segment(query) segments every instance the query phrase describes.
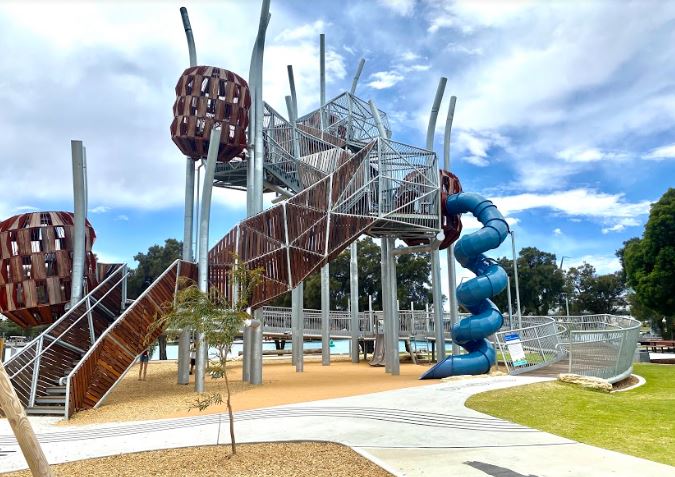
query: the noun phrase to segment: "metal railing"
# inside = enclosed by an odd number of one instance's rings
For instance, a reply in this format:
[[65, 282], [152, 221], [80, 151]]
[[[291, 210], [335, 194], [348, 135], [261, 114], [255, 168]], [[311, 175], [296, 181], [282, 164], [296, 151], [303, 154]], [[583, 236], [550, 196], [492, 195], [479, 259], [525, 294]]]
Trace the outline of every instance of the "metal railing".
[[[103, 319], [94, 319], [94, 309], [98, 307], [114, 314], [124, 307], [125, 298], [126, 280], [129, 272], [126, 265], [118, 265], [108, 276], [56, 321], [5, 363], [5, 367], [20, 399], [26, 408], [34, 406], [36, 398], [44, 394], [47, 387], [57, 385], [65, 372], [73, 366], [73, 362], [88, 350], [96, 340], [98, 334], [102, 333], [106, 325]], [[111, 304], [109, 297], [113, 291], [120, 292], [119, 303]], [[116, 307], [114, 311], [109, 310], [111, 306]]]
[[[400, 338], [417, 337], [433, 337], [435, 328], [432, 310], [410, 310], [400, 309], [399, 314], [399, 334]], [[266, 306], [262, 308], [263, 333], [272, 334], [291, 334], [291, 308]], [[351, 338], [351, 314], [347, 311], [330, 310], [329, 314], [330, 328], [330, 335], [334, 338]], [[383, 319], [383, 311], [359, 311], [359, 336], [372, 336], [381, 329], [380, 324]], [[304, 335], [308, 337], [321, 337], [321, 311], [314, 309], [303, 309]], [[444, 328], [446, 337], [450, 337], [450, 313], [444, 313]], [[469, 315], [461, 314], [461, 318]]]
[[559, 322], [568, 330], [561, 335], [563, 346], [567, 348], [568, 358], [568, 368], [570, 373], [597, 377], [605, 379], [612, 383], [619, 381], [629, 376], [632, 371], [632, 363], [639, 339], [640, 322], [628, 316], [618, 316], [605, 314], [575, 317], [565, 317]]
[[505, 317], [503, 326], [495, 335], [495, 340], [503, 361], [507, 368], [509, 374], [515, 375], [541, 368], [562, 360], [565, 356], [565, 351], [561, 345], [560, 336], [565, 330], [558, 325], [553, 317], [537, 316], [523, 316], [521, 321], [522, 325], [519, 329], [515, 322], [511, 323], [508, 317]]
[[632, 361], [638, 344], [640, 323], [631, 317], [601, 314], [595, 315], [554, 317], [544, 316], [522, 316], [522, 327], [512, 327], [506, 317], [502, 329], [494, 335], [503, 360], [510, 374], [519, 374], [547, 366], [564, 359], [568, 361], [568, 372], [575, 374], [598, 377], [613, 383], [625, 378], [632, 372]]

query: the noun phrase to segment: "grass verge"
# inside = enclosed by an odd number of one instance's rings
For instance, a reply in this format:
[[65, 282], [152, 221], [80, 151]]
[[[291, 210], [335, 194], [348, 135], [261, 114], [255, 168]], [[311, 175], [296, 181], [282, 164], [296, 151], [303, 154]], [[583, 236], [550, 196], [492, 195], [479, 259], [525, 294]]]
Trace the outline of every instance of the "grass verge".
[[491, 415], [584, 443], [617, 451], [670, 465], [675, 465], [675, 365], [634, 364], [634, 372], [646, 378], [646, 384], [631, 391], [609, 394], [584, 389], [577, 386], [558, 382], [548, 382], [486, 392], [472, 396], [465, 404], [470, 408]]

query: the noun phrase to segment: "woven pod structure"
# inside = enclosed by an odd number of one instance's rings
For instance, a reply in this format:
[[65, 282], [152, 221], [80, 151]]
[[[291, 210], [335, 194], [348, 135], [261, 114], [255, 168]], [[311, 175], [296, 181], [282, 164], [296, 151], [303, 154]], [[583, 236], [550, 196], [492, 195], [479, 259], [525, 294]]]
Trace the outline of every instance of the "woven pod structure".
[[218, 156], [218, 162], [227, 162], [241, 153], [247, 146], [246, 129], [248, 125], [248, 117], [251, 100], [249, 89], [245, 80], [234, 73], [225, 69], [208, 66], [195, 66], [185, 70], [179, 79], [176, 88], [176, 98], [173, 108], [174, 119], [170, 127], [172, 139], [183, 154], [196, 160], [206, 157], [211, 130], [215, 124], [222, 124], [222, 131]]
[[[70, 299], [74, 235], [73, 214], [68, 212], [34, 212], [14, 216], [0, 223], [0, 312], [14, 322], [23, 327], [27, 327], [52, 323], [63, 314], [65, 305]], [[96, 285], [96, 260], [91, 250], [96, 234], [88, 221], [85, 228], [86, 236], [86, 255], [85, 272], [90, 289]]]
[[444, 233], [444, 238], [439, 247], [440, 250], [446, 249], [459, 238], [462, 228], [461, 215], [449, 215], [445, 213], [445, 206], [448, 196], [462, 192], [462, 186], [457, 176], [445, 170], [440, 170], [441, 200], [442, 218], [441, 227]]

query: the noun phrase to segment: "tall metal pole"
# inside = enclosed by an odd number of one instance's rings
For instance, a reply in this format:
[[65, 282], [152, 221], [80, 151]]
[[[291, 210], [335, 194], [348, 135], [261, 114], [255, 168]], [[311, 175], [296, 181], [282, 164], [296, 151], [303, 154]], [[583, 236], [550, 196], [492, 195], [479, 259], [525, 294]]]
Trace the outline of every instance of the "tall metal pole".
[[350, 290], [351, 312], [351, 359], [352, 363], [359, 363], [359, 347], [358, 349], [359, 329], [358, 280], [357, 244], [355, 240], [350, 247]]
[[326, 127], [324, 115], [325, 99], [325, 34], [321, 33], [320, 36], [320, 114], [321, 126], [322, 132]]
[[[440, 277], [440, 258], [438, 249], [431, 251], [432, 279], [432, 293], [433, 301], [436, 349], [436, 357], [438, 363], [445, 358], [445, 337], [443, 321], [443, 314], [442, 297]], [[437, 118], [446, 84], [448, 78], [442, 77], [439, 82], [429, 118], [426, 139], [426, 149], [433, 151], [434, 138]], [[439, 201], [440, 199], [440, 190], [439, 192]]]
[[383, 332], [385, 367], [385, 373], [391, 373], [391, 352], [390, 348], [391, 338], [391, 330], [390, 323], [392, 319], [390, 279], [389, 277], [390, 271], [389, 266], [388, 239], [382, 237], [381, 242], [381, 282], [382, 292], [383, 328]]
[[[208, 293], [208, 249], [210, 213], [214, 177], [221, 135], [221, 125], [215, 125], [211, 131], [207, 159], [204, 176], [200, 222], [199, 236], [198, 283], [200, 291]], [[198, 333], [197, 338], [197, 351], [195, 371], [195, 392], [201, 393], [204, 392], [204, 382], [208, 353], [207, 344], [203, 333]]]
[[321, 323], [322, 345], [322, 365], [326, 366], [330, 365], [330, 318], [329, 307], [330, 301], [329, 290], [329, 286], [324, 286], [324, 281], [328, 283], [329, 281], [329, 266], [328, 264], [321, 268]]
[[[456, 294], [456, 262], [454, 256], [454, 243], [448, 247], [446, 255], [448, 272], [448, 288], [449, 306], [451, 326], [451, 331], [458, 322], [458, 306]], [[445, 125], [443, 149], [444, 153], [444, 169], [451, 172], [451, 158], [450, 151], [452, 126], [454, 118], [454, 113], [456, 102], [456, 96], [451, 96]], [[452, 345], [452, 355], [459, 355], [460, 348], [453, 338]], [[446, 204], [441, 204], [442, 208]]]
[[[287, 70], [288, 74], [289, 84], [293, 109], [296, 114], [296, 120], [297, 118], [297, 113], [298, 109], [297, 98], [296, 88], [294, 78], [294, 74], [292, 65], [287, 65]], [[295, 120], [291, 119], [289, 115], [289, 121], [295, 124]]]
[[296, 349], [295, 362], [296, 372], [303, 372], [304, 368], [304, 340], [303, 336], [304, 332], [304, 284], [300, 283], [296, 288], [298, 297], [297, 300], [297, 305], [296, 328], [293, 332], [294, 341], [293, 348]]
[[[192, 234], [193, 226], [194, 199], [195, 179], [195, 164], [192, 158], [186, 156], [186, 174], [185, 189], [184, 212], [184, 228], [182, 257], [184, 261], [193, 262]], [[180, 332], [178, 346], [178, 364], [177, 383], [185, 385], [189, 384], [189, 376], [190, 330], [185, 329]], [[180, 10], [188, 47], [189, 59], [189, 63], [191, 67], [196, 66], [197, 62], [196, 49], [192, 30], [187, 10], [184, 6]]]
[[352, 126], [353, 104], [353, 97], [355, 93], [358, 82], [365, 63], [365, 59], [361, 58], [351, 85], [350, 93], [347, 98], [348, 102], [348, 118], [346, 138], [347, 142], [349, 142], [352, 136]]
[[510, 232], [511, 236], [513, 261], [514, 271], [515, 289], [516, 295], [516, 302], [518, 321], [518, 327], [522, 329], [522, 319], [520, 302], [519, 291], [518, 273], [517, 262], [516, 250], [514, 232], [512, 229]]
[[350, 91], [350, 94], [353, 95], [355, 94], [356, 88], [365, 63], [365, 59], [361, 58], [358, 65], [355, 75], [353, 79]]
[[512, 303], [511, 286], [510, 277], [507, 273], [507, 296], [508, 304], [509, 324], [509, 328], [511, 329], [515, 328], [514, 327], [512, 308]]
[[[262, 0], [258, 31], [252, 54], [249, 75], [249, 86], [252, 92], [252, 105], [249, 114], [249, 150], [247, 180], [247, 216], [255, 215], [263, 210], [263, 138], [262, 138], [264, 114], [262, 82], [263, 62], [266, 32], [271, 16], [269, 12], [270, 6], [270, 0]], [[255, 340], [255, 344], [259, 349], [249, 349], [249, 355], [245, 355], [242, 365], [249, 368], [249, 376], [253, 367], [262, 371], [262, 363], [251, 365], [249, 357], [262, 360], [262, 340]], [[257, 309], [253, 314], [255, 319], [262, 323], [262, 309]]]
[[397, 289], [396, 260], [393, 252], [395, 249], [395, 238], [388, 238], [389, 280], [390, 278], [390, 292], [391, 306], [390, 304], [391, 316], [390, 324], [391, 332], [390, 352], [391, 366], [391, 375], [400, 375], [399, 339], [400, 329], [399, 309]]
[[85, 266], [86, 244], [85, 230], [86, 214], [85, 182], [84, 171], [84, 149], [82, 141], [78, 140], [71, 140], [72, 169], [73, 179], [74, 209], [74, 228], [73, 251], [71, 282], [71, 293], [70, 306], [72, 307], [82, 298], [84, 270]]
[[[391, 253], [394, 246], [394, 240], [387, 238], [381, 238], [381, 260], [382, 304], [384, 322], [385, 368], [386, 373], [398, 374], [398, 334], [396, 330], [396, 317], [398, 313], [395, 309], [396, 299], [396, 277], [395, 264]], [[387, 139], [387, 135], [377, 108], [372, 100], [369, 100], [369, 106], [376, 123], [381, 140]], [[383, 195], [382, 191], [388, 189], [386, 164], [380, 163], [380, 178], [381, 204], [389, 199]]]

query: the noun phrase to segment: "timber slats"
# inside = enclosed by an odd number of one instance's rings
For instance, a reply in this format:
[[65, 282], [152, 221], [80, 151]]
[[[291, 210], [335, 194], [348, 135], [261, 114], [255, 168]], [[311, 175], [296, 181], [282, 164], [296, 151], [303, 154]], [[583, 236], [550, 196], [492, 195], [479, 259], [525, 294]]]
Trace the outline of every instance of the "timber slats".
[[77, 410], [93, 408], [120, 378], [143, 350], [161, 334], [162, 329], [155, 329], [153, 325], [165, 306], [173, 301], [179, 276], [197, 280], [197, 268], [195, 264], [179, 260], [175, 262], [137, 299], [124, 312], [102, 335], [97, 341], [95, 345], [80, 362], [70, 376], [68, 392], [68, 418]]

